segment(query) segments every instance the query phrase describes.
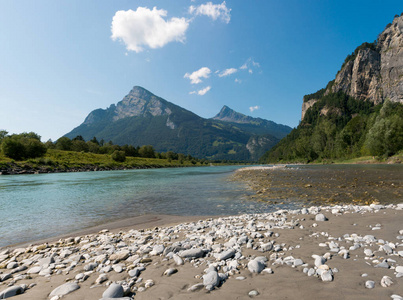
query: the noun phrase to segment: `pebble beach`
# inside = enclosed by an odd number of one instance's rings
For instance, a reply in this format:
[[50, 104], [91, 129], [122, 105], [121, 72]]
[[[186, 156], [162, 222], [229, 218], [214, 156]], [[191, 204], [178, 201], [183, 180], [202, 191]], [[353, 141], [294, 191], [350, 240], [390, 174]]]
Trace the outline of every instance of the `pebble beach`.
[[378, 299], [403, 299], [403, 203], [383, 204], [373, 203], [369, 205], [342, 204], [329, 206], [312, 206], [291, 210], [282, 209], [271, 213], [253, 214], [207, 218], [144, 218], [134, 226], [124, 224], [120, 227], [110, 224], [78, 234], [50, 241], [0, 248], [0, 298], [25, 299], [204, 299]]

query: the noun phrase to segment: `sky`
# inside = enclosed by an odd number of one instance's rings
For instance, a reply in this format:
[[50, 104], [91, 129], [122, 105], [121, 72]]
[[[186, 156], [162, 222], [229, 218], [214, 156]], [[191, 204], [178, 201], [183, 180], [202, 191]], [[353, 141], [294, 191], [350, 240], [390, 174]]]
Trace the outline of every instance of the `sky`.
[[301, 115], [302, 97], [325, 87], [328, 81], [333, 80], [347, 55], [364, 42], [373, 42], [395, 15], [403, 13], [403, 1], [384, 1], [270, 0], [229, 0], [225, 1], [183, 0], [34, 0], [0, 0], [0, 130], [7, 130], [10, 134], [34, 131], [41, 136], [43, 141], [50, 139], [54, 141], [81, 124], [91, 111], [100, 108], [104, 109], [120, 101], [135, 86], [141, 86], [156, 95], [206, 118], [214, 117], [224, 105], [244, 114], [270, 120], [293, 127], [298, 126]]

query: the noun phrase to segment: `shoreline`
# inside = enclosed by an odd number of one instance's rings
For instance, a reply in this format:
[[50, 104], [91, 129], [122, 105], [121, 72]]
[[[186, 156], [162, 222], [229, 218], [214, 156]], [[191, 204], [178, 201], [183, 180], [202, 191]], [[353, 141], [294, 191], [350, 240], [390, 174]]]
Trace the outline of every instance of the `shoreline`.
[[59, 240], [68, 238], [74, 236], [82, 236], [96, 234], [105, 229], [112, 232], [126, 231], [132, 229], [137, 230], [146, 229], [148, 224], [152, 227], [169, 226], [175, 224], [185, 222], [193, 222], [202, 219], [218, 217], [216, 216], [184, 216], [174, 215], [152, 214], [146, 214], [138, 216], [108, 222], [104, 224], [89, 227], [67, 233], [45, 238], [41, 239], [33, 240], [2, 246], [0, 246], [0, 252], [5, 249], [15, 249], [21, 247], [28, 247], [29, 245], [36, 244], [55, 243]]
[[[52, 299], [83, 300], [102, 299], [103, 295], [115, 288], [122, 292], [121, 299], [248, 299], [252, 298], [263, 299], [325, 298], [332, 299], [390, 299], [392, 295], [403, 296], [403, 237], [403, 203], [396, 205], [379, 205], [359, 206], [355, 205], [317, 206], [295, 210], [281, 210], [270, 213], [208, 218], [197, 216], [187, 221], [179, 220], [174, 216], [148, 216], [111, 223], [95, 227], [79, 237], [74, 235], [51, 242], [41, 243], [26, 247], [0, 251], [0, 297], [5, 290], [13, 288], [23, 293], [11, 299]], [[59, 286], [71, 289], [66, 295], [57, 290], [50, 295]], [[88, 233], [101, 228], [98, 233]]]

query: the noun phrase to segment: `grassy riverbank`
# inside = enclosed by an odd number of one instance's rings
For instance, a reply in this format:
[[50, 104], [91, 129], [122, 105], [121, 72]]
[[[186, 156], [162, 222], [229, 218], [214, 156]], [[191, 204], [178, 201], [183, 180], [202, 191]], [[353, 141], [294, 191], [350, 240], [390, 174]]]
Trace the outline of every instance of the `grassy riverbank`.
[[148, 168], [177, 167], [202, 166], [207, 164], [205, 161], [187, 160], [174, 160], [153, 158], [131, 157], [126, 157], [125, 162], [120, 162], [114, 161], [110, 155], [58, 150], [53, 149], [49, 149], [44, 157], [19, 161], [13, 160], [0, 154], [0, 172], [16, 174], [23, 173], [39, 173], [56, 172], [79, 171], [112, 170], [125, 169]]

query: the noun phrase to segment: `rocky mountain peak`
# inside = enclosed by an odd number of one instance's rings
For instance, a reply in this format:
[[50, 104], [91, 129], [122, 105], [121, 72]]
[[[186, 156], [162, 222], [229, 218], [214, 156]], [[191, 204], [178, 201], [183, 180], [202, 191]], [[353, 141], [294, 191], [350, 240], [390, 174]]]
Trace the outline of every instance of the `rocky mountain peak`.
[[229, 106], [224, 105], [220, 112], [212, 119], [219, 120], [228, 122], [241, 123], [248, 123], [254, 118], [245, 115], [241, 113], [235, 111], [228, 107]]

